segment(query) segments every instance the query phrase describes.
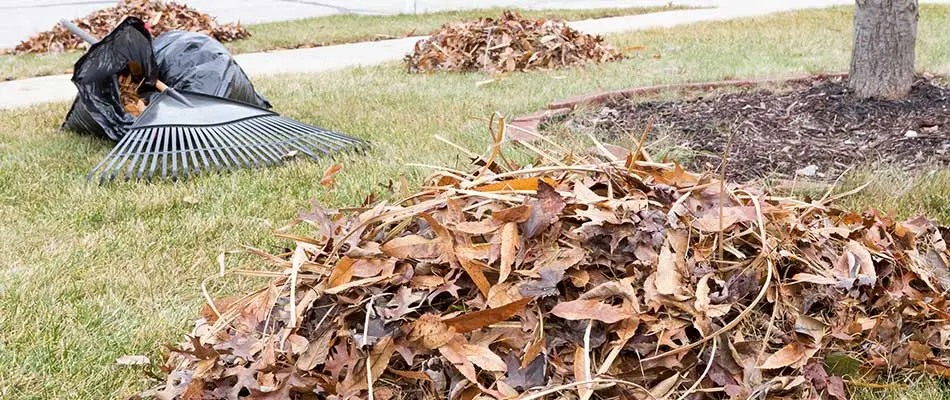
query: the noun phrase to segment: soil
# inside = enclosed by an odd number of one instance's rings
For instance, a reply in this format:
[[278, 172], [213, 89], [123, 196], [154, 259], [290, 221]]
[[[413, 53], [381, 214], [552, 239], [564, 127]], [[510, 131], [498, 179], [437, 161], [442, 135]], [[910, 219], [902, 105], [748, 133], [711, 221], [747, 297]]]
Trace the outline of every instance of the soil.
[[574, 112], [565, 121], [568, 128], [592, 128], [601, 139], [611, 141], [623, 136], [639, 135], [652, 120], [651, 138], [673, 137], [677, 146], [694, 154], [683, 162], [693, 170], [710, 170], [718, 168], [731, 133], [735, 132], [727, 166], [727, 175], [734, 179], [745, 181], [764, 177], [791, 178], [796, 176], [829, 181], [854, 166], [896, 168], [907, 171], [923, 171], [950, 164], [950, 89], [931, 79], [918, 79], [907, 99], [899, 101], [863, 100], [854, 97], [842, 78], [817, 78], [809, 81], [791, 83], [778, 90], [757, 88], [728, 92], [708, 92], [689, 99], [669, 101], [638, 101], [629, 98], [609, 100], [594, 112]]

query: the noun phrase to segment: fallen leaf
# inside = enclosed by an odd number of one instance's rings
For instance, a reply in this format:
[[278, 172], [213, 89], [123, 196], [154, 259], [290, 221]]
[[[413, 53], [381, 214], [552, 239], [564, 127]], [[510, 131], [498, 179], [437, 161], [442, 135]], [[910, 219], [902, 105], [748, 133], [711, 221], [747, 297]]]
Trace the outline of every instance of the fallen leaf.
[[522, 224], [522, 229], [525, 237], [529, 239], [534, 237], [543, 230], [555, 222], [562, 211], [566, 207], [566, 203], [559, 193], [555, 190], [553, 186], [545, 181], [537, 180], [537, 196], [529, 198], [526, 204], [531, 205], [531, 215], [527, 221]]
[[551, 310], [552, 314], [564, 319], [573, 320], [585, 320], [592, 319], [607, 323], [614, 323], [632, 317], [633, 313], [624, 312], [620, 307], [606, 304], [596, 300], [576, 300], [567, 302], [559, 303]]
[[839, 286], [849, 290], [855, 285], [864, 286], [871, 286], [876, 282], [877, 274], [869, 251], [862, 245], [854, 240], [850, 240], [845, 247], [845, 249], [835, 264], [835, 272], [837, 276]]
[[317, 366], [325, 363], [329, 354], [330, 348], [330, 344], [333, 334], [333, 330], [328, 330], [319, 337], [310, 342], [305, 352], [298, 357], [295, 366], [302, 371], [308, 371], [313, 369]]
[[483, 271], [482, 265], [470, 258], [463, 252], [456, 250], [456, 256], [461, 266], [479, 290], [483, 296], [488, 297], [491, 285]]
[[392, 337], [384, 337], [375, 345], [370, 353], [368, 361], [370, 364], [370, 381], [370, 385], [376, 381], [387, 367], [392, 356], [395, 350], [395, 346]]
[[495, 308], [468, 313], [460, 316], [443, 321], [447, 325], [459, 333], [463, 333], [483, 328], [495, 323], [507, 320], [523, 309], [532, 299], [530, 298], [523, 298], [523, 299]]
[[465, 355], [465, 357], [475, 365], [485, 370], [492, 371], [505, 372], [507, 369], [504, 361], [487, 347], [465, 343], [461, 345], [461, 353]]
[[492, 214], [492, 219], [501, 223], [521, 223], [527, 221], [531, 215], [532, 209], [530, 205], [523, 204], [517, 206], [502, 210], [497, 211]]
[[[475, 190], [481, 192], [515, 191], [537, 191], [539, 187], [539, 178], [517, 178], [484, 185], [476, 187]], [[556, 182], [549, 178], [543, 178], [543, 181], [552, 186]]]
[[332, 288], [346, 284], [350, 282], [354, 274], [353, 264], [354, 266], [354, 260], [344, 255], [335, 265], [327, 281], [327, 287]]
[[665, 399], [670, 392], [674, 389], [679, 381], [680, 377], [678, 373], [674, 374], [660, 382], [653, 387], [648, 390], [654, 399]]
[[660, 251], [656, 273], [656, 286], [658, 293], [666, 295], [673, 295], [679, 293], [682, 289], [682, 283], [683, 277], [678, 266], [681, 255], [674, 253], [668, 237]]
[[435, 349], [443, 346], [447, 343], [457, 334], [456, 330], [444, 322], [437, 314], [425, 313], [412, 323], [412, 328], [409, 334], [408, 339], [413, 342], [417, 342], [426, 349]]
[[522, 296], [529, 297], [536, 297], [557, 296], [559, 293], [557, 286], [564, 276], [564, 269], [545, 267], [538, 272], [541, 279], [529, 281], [524, 283], [519, 286], [519, 292]]
[[335, 183], [334, 176], [340, 172], [342, 168], [342, 164], [333, 164], [324, 172], [323, 176], [319, 182], [321, 186], [333, 186]]
[[793, 341], [768, 357], [759, 367], [762, 369], [775, 369], [789, 366], [801, 360], [805, 353], [805, 346], [796, 341]]
[[386, 254], [390, 256], [402, 259], [438, 259], [441, 255], [439, 242], [434, 240], [427, 239], [421, 236], [415, 235], [409, 235], [390, 240], [381, 246], [381, 250]]
[[845, 392], [844, 383], [841, 377], [836, 376], [832, 376], [828, 378], [828, 383], [827, 390], [829, 395], [833, 398], [837, 400], [848, 400], [848, 396], [846, 390]]
[[502, 283], [507, 279], [511, 272], [520, 243], [518, 232], [518, 225], [513, 222], [509, 222], [502, 228], [501, 235], [501, 260], [499, 278], [498, 283]]
[[[578, 345], [575, 349], [573, 364], [573, 369], [575, 382], [581, 382], [590, 380], [590, 366], [585, 363], [584, 360], [586, 353], [584, 347]], [[592, 391], [590, 387], [592, 385], [581, 385], [576, 388], [580, 399], [587, 399]]]

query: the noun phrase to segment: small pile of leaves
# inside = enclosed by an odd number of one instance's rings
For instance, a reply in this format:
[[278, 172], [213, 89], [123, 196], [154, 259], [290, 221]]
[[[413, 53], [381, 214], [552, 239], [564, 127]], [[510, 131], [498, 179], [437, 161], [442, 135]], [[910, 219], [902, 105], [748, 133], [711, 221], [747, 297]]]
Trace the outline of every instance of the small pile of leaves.
[[413, 53], [406, 56], [409, 72], [424, 72], [438, 70], [461, 72], [483, 71], [491, 73], [551, 69], [589, 63], [598, 63], [621, 60], [622, 54], [604, 42], [602, 37], [581, 33], [571, 28], [562, 20], [530, 20], [506, 10], [499, 19], [487, 18], [472, 21], [456, 22], [443, 25], [441, 29], [429, 38], [416, 43]]
[[316, 205], [277, 235], [296, 244], [281, 255], [253, 251], [284, 270], [270, 275], [275, 281], [250, 295], [210, 301], [189, 340], [173, 348], [165, 364], [167, 383], [145, 394], [164, 399], [477, 399], [602, 398], [637, 399], [846, 399], [846, 385], [862, 385], [890, 373], [914, 370], [950, 376], [949, 231], [920, 216], [901, 222], [873, 211], [857, 213], [836, 208], [831, 202], [849, 192], [814, 200], [774, 197], [755, 187], [723, 183], [714, 176], [689, 173], [677, 165], [652, 161], [646, 153], [598, 145], [588, 156], [557, 149], [556, 145], [522, 144], [538, 154], [539, 162], [521, 167], [504, 157], [500, 133], [489, 156], [476, 158], [471, 173], [447, 168], [432, 176], [422, 190], [399, 201], [333, 211]]
[[[151, 33], [156, 36], [168, 31], [180, 30], [204, 33], [222, 42], [237, 40], [249, 37], [250, 33], [238, 23], [219, 24], [210, 16], [180, 3], [149, 0], [121, 0], [116, 6], [96, 11], [84, 17], [71, 21], [76, 25], [98, 38], [104, 37], [123, 20], [129, 16], [135, 16], [150, 24]], [[71, 33], [63, 25], [58, 24], [50, 30], [40, 33], [16, 46], [12, 53], [16, 54], [31, 53], [59, 52], [67, 50], [85, 49], [87, 45], [84, 41]]]
[[136, 80], [132, 74], [119, 74], [117, 80], [118, 82], [120, 102], [124, 111], [137, 117], [145, 110], [147, 105], [143, 98], [138, 93], [143, 83], [143, 79]]

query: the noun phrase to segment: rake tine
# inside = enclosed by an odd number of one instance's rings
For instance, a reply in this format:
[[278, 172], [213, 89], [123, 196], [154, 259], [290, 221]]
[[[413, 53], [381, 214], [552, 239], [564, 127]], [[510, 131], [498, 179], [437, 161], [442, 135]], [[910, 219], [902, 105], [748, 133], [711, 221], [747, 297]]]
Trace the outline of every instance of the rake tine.
[[[212, 170], [208, 160], [209, 155], [213, 157], [210, 147], [204, 144], [201, 139], [201, 135], [203, 132], [203, 128], [199, 128], [191, 131], [193, 140], [197, 154], [200, 155], [202, 162], [204, 165], [204, 173], [210, 173]], [[196, 165], [198, 164], [197, 159], [194, 159]], [[200, 170], [201, 169], [196, 166], [196, 170]]]
[[191, 158], [191, 170], [185, 172], [193, 177], [201, 174], [200, 165], [197, 159], [197, 149], [194, 145], [193, 140], [194, 133], [193, 129], [186, 129], [183, 131], [183, 135], [185, 146], [185, 159]]
[[266, 144], [261, 143], [261, 140], [255, 136], [255, 134], [249, 131], [241, 124], [235, 124], [228, 127], [235, 139], [242, 140], [249, 145], [252, 150], [259, 155], [266, 165], [269, 166], [280, 164], [280, 154], [276, 154], [272, 149], [268, 148]]
[[168, 160], [171, 156], [170, 149], [171, 151], [171, 141], [173, 137], [172, 133], [172, 129], [173, 128], [169, 127], [163, 130], [161, 134], [163, 138], [163, 145], [161, 151], [160, 151], [162, 163], [161, 176], [160, 174], [161, 179], [167, 179], [168, 175]]
[[301, 132], [305, 132], [309, 138], [330, 148], [332, 153], [333, 152], [343, 148], [352, 146], [351, 142], [347, 139], [342, 138], [338, 135], [333, 134], [332, 132], [326, 131], [295, 121], [281, 118], [280, 120], [275, 122], [287, 127], [295, 129]]
[[[211, 167], [213, 167], [216, 172], [221, 173], [221, 165], [223, 161], [219, 161], [217, 156], [215, 154], [216, 151], [222, 158], [225, 157], [223, 153], [213, 145], [208, 137], [208, 128], [203, 128], [195, 130], [195, 134], [198, 140], [205, 149], [206, 152], [211, 160]], [[205, 166], [208, 166], [208, 161], [205, 159]], [[227, 170], [231, 170], [229, 166]], [[208, 168], [209, 172], [212, 168]]]
[[178, 175], [178, 159], [177, 161], [179, 145], [178, 143], [180, 136], [180, 127], [175, 126], [177, 127], [173, 127], [169, 134], [171, 138], [171, 146], [169, 149], [169, 154], [171, 162], [171, 178], [172, 182], [177, 181]]
[[330, 156], [335, 152], [346, 146], [337, 144], [332, 140], [324, 140], [316, 135], [311, 130], [305, 129], [305, 126], [290, 124], [281, 121], [283, 126], [287, 129], [301, 133], [301, 141], [308, 144], [313, 148], [317, 149], [325, 155]]
[[183, 179], [189, 176], [194, 177], [200, 174], [200, 166], [197, 160], [197, 149], [193, 146], [192, 139], [193, 133], [192, 128], [182, 129], [182, 143], [184, 152], [183, 155], [183, 162], [184, 166]]
[[[125, 181], [129, 181], [131, 178], [137, 162], [138, 162], [140, 156], [147, 151], [151, 143], [151, 135], [149, 135], [150, 129], [143, 131], [139, 138], [139, 143], [131, 160], [128, 166], [124, 179]], [[145, 162], [144, 157], [142, 162]]]
[[268, 142], [268, 145], [274, 150], [278, 160], [282, 163], [285, 155], [289, 153], [291, 147], [288, 147], [286, 139], [279, 135], [280, 133], [272, 129], [268, 129], [259, 125], [253, 119], [244, 121], [245, 124], [243, 128], [249, 131], [253, 130], [259, 138], [263, 139]]
[[328, 150], [326, 144], [319, 141], [315, 141], [311, 133], [292, 125], [284, 123], [283, 120], [278, 119], [273, 121], [261, 121], [265, 128], [266, 129], [278, 129], [294, 134], [293, 141], [302, 143], [312, 149], [315, 149], [324, 155], [329, 156], [333, 150], [331, 149]]
[[180, 153], [182, 166], [181, 179], [186, 179], [190, 176], [192, 172], [191, 170], [192, 166], [189, 166], [188, 158], [191, 148], [186, 140], [188, 137], [190, 128], [182, 128], [178, 128], [179, 136]]
[[252, 150], [256, 151], [267, 166], [275, 166], [281, 164], [281, 157], [279, 150], [275, 150], [270, 147], [266, 140], [261, 140], [256, 133], [251, 131], [242, 122], [228, 126], [233, 134], [243, 140], [249, 145]]
[[145, 134], [148, 135], [148, 141], [144, 150], [143, 157], [135, 177], [136, 182], [142, 179], [145, 171], [149, 164], [150, 159], [154, 161], [157, 158], [154, 152], [158, 142], [157, 134], [158, 128], [149, 128]]
[[188, 154], [187, 152], [188, 148], [184, 139], [185, 135], [184, 128], [178, 127], [176, 130], [177, 141], [178, 147], [176, 147], [176, 153], [180, 159], [181, 167], [181, 173], [180, 178], [185, 179], [189, 176], [189, 167], [187, 159]]
[[270, 141], [271, 145], [277, 147], [282, 157], [292, 150], [290, 146], [290, 142], [292, 138], [288, 136], [288, 132], [283, 130], [277, 131], [279, 130], [269, 129], [263, 125], [256, 119], [250, 119], [243, 122], [246, 124], [247, 128], [259, 133], [264, 138]]
[[[216, 135], [219, 145], [230, 153], [231, 151], [239, 156], [246, 168], [260, 168], [260, 163], [249, 150], [245, 148], [241, 142], [236, 142], [231, 139], [228, 134], [219, 129], [219, 127], [213, 127], [212, 130]], [[251, 162], [253, 159], [253, 167]]]
[[344, 135], [331, 131], [322, 129], [309, 125], [300, 122], [289, 118], [278, 117], [279, 119], [288, 124], [297, 126], [309, 131], [314, 132], [318, 132], [325, 135], [336, 138], [344, 142], [351, 143], [366, 143], [359, 139]]
[[120, 157], [117, 162], [111, 170], [110, 174], [109, 181], [114, 181], [121, 171], [127, 164], [129, 159], [135, 151], [135, 149], [141, 145], [140, 134], [137, 132], [130, 131], [125, 135], [130, 137], [128, 147], [121, 150], [117, 157]]
[[[116, 155], [112, 156], [109, 164], [101, 171], [100, 178], [100, 185], [105, 184], [107, 175], [109, 175], [109, 171], [111, 171], [126, 149], [131, 146], [134, 139], [134, 133], [129, 131], [116, 146], [115, 150], [117, 150]], [[110, 181], [115, 178], [113, 173], [112, 177], [108, 179]]]
[[283, 147], [284, 156], [292, 150], [297, 150], [316, 160], [320, 157], [305, 147], [295, 142], [301, 138], [300, 134], [294, 136], [294, 132], [283, 129], [279, 131], [266, 129], [260, 125], [258, 121], [248, 120], [248, 123], [266, 133], [274, 140]]
[[151, 181], [158, 170], [158, 160], [161, 159], [163, 165], [164, 163], [165, 155], [162, 150], [166, 147], [167, 136], [165, 133], [168, 128], [166, 127], [162, 127], [154, 134], [157, 136], [156, 141], [156, 146], [153, 150], [153, 162], [146, 176], [147, 181]]
[[290, 125], [295, 126], [299, 129], [304, 130], [309, 133], [308, 137], [312, 143], [318, 143], [330, 148], [329, 152], [343, 151], [347, 149], [353, 149], [360, 150], [366, 143], [357, 139], [343, 139], [339, 135], [332, 132], [314, 128], [299, 123]]
[[103, 167], [113, 156], [113, 155], [117, 153], [120, 146], [126, 139], [126, 137], [123, 137], [118, 144], [115, 145], [103, 160], [98, 163], [90, 172], [87, 176], [87, 182], [89, 182], [96, 173], [96, 171]]
[[[209, 144], [211, 148], [218, 152], [226, 170], [228, 172], [240, 167], [240, 163], [235, 155], [230, 152], [230, 150], [224, 148], [219, 143], [216, 135], [212, 128], [206, 127], [201, 129], [205, 135], [205, 139]], [[232, 161], [234, 165], [232, 168]], [[220, 164], [218, 170], [220, 171]]]

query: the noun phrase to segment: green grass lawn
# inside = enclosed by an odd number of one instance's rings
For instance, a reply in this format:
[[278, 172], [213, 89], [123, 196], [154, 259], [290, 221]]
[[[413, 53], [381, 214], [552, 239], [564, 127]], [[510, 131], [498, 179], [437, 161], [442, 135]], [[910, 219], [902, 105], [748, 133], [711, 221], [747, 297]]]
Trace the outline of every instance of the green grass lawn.
[[[128, 396], [151, 384], [139, 368], [115, 366], [116, 357], [141, 354], [160, 360], [163, 344], [180, 341], [190, 329], [203, 302], [200, 283], [218, 272], [217, 254], [246, 245], [272, 250], [290, 244], [273, 238], [270, 231], [285, 224], [314, 198], [330, 206], [356, 205], [367, 195], [404, 175], [414, 185], [431, 172], [406, 166], [407, 162], [464, 167], [466, 158], [431, 136], [438, 134], [479, 153], [488, 146], [487, 119], [494, 110], [513, 117], [542, 108], [550, 101], [598, 90], [687, 81], [773, 77], [810, 72], [846, 70], [849, 58], [851, 14], [846, 8], [797, 12], [766, 17], [612, 35], [607, 39], [617, 46], [645, 45], [648, 49], [620, 63], [569, 70], [513, 74], [488, 85], [475, 85], [488, 77], [482, 74], [407, 75], [399, 63], [320, 74], [284, 76], [257, 80], [257, 87], [287, 116], [368, 139], [376, 146], [366, 157], [347, 156], [321, 162], [296, 162], [283, 168], [200, 178], [180, 184], [120, 184], [104, 187], [86, 185], [84, 174], [106, 155], [113, 143], [56, 130], [69, 105], [62, 103], [0, 113], [0, 261], [0, 399], [98, 399]], [[848, 206], [895, 208], [900, 216], [924, 212], [950, 225], [950, 173], [939, 172], [918, 178], [871, 174], [876, 183], [865, 193], [847, 200]], [[950, 65], [950, 6], [921, 6], [917, 65], [921, 71], [946, 72]], [[923, 379], [906, 390], [861, 392], [860, 399], [890, 398], [912, 400], [945, 399], [950, 393], [944, 383]], [[208, 289], [214, 297], [259, 287], [259, 279], [227, 277], [211, 279]], [[334, 162], [344, 163], [333, 190], [318, 185], [326, 168]], [[247, 257], [228, 258], [229, 267], [240, 266]], [[186, 195], [196, 198], [198, 203], [185, 202]], [[903, 190], [893, 190], [896, 178]]]
[[[308, 47], [396, 38], [417, 35], [427, 35], [437, 29], [443, 24], [449, 22], [499, 16], [504, 11], [502, 7], [460, 11], [451, 11], [414, 15], [374, 16], [346, 14], [278, 22], [247, 25], [247, 29], [252, 33], [252, 37], [224, 44], [234, 54], [257, 52], [287, 48]], [[0, 79], [18, 79], [40, 76], [69, 73], [82, 52], [73, 51], [60, 53], [14, 55], [0, 55]], [[687, 8], [680, 6], [665, 7], [635, 7], [579, 10], [565, 9], [541, 10], [516, 10], [527, 18], [558, 18], [572, 21], [626, 15], [634, 15]]]

